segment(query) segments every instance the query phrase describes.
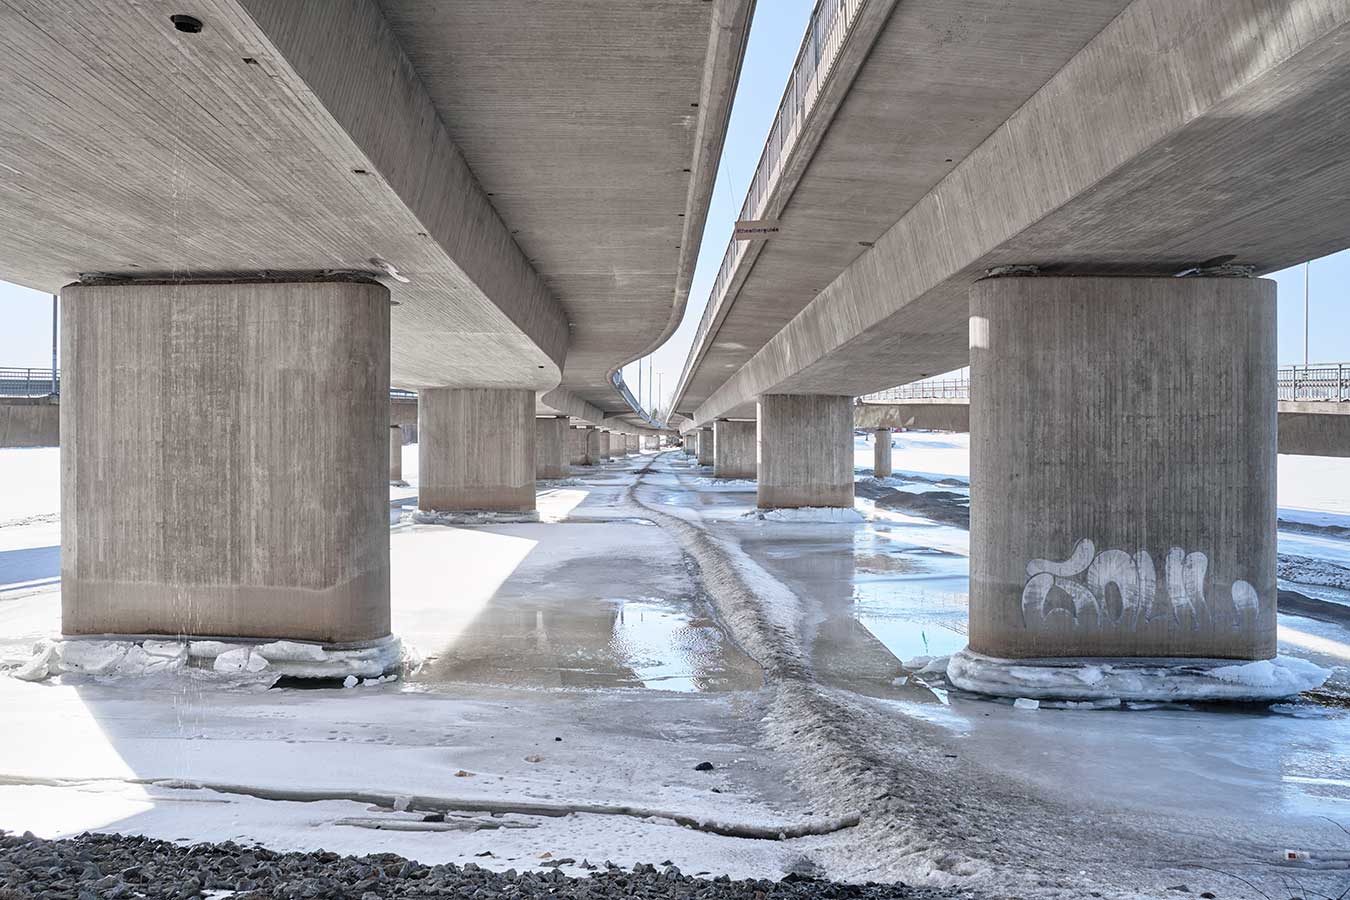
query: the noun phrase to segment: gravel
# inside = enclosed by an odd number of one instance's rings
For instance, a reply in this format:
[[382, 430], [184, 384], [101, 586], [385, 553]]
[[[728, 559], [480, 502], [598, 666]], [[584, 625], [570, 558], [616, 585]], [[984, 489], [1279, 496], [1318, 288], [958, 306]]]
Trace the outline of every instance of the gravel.
[[943, 892], [897, 884], [841, 884], [793, 873], [779, 881], [691, 877], [672, 865], [637, 864], [630, 871], [608, 863], [595, 866], [587, 877], [569, 877], [559, 870], [492, 872], [471, 863], [427, 866], [390, 853], [355, 857], [323, 851], [284, 853], [230, 842], [186, 845], [127, 835], [85, 834], [61, 840], [44, 840], [27, 833], [21, 836], [0, 831], [0, 900], [130, 900], [141, 897], [170, 900], [231, 897], [240, 900], [338, 898], [357, 900], [445, 897], [468, 898], [604, 897], [671, 898], [747, 898], [751, 900], [784, 900], [788, 898], [916, 898], [922, 900], [970, 896], [962, 892]]

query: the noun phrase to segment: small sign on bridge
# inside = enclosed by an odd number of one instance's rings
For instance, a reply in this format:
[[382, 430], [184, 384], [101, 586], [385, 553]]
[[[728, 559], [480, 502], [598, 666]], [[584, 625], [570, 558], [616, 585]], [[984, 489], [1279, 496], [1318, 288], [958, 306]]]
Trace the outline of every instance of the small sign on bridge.
[[777, 236], [780, 231], [779, 221], [775, 219], [759, 219], [757, 220], [738, 220], [735, 224], [733, 232], [733, 239], [740, 241], [763, 240]]

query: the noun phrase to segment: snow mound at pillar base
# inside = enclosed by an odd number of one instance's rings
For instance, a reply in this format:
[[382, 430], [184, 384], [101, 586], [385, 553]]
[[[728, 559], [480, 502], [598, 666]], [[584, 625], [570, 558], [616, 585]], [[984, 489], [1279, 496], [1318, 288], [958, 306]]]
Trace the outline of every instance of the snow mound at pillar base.
[[1283, 656], [1251, 662], [1211, 659], [1123, 659], [1007, 660], [985, 656], [965, 649], [951, 657], [946, 671], [949, 682], [962, 690], [1004, 697], [1061, 700], [1182, 701], [1266, 701], [1286, 698], [1320, 687], [1332, 672], [1300, 658]]
[[507, 524], [518, 523], [533, 523], [541, 521], [537, 510], [515, 512], [480, 510], [448, 511], [426, 510], [419, 509], [415, 511], [402, 513], [400, 521], [421, 524], [449, 526]]
[[282, 677], [339, 679], [350, 676], [375, 680], [400, 667], [405, 657], [401, 640], [391, 635], [365, 646], [328, 648], [320, 644], [284, 640], [247, 643], [215, 640], [125, 639], [82, 638], [38, 641], [32, 658], [12, 673], [19, 680], [38, 681], [62, 674], [105, 678], [138, 677], [178, 674], [235, 686], [269, 687]]
[[755, 518], [763, 521], [793, 523], [857, 524], [865, 521], [865, 517], [855, 509], [838, 507], [801, 507], [764, 510], [757, 509], [743, 514], [747, 518]]

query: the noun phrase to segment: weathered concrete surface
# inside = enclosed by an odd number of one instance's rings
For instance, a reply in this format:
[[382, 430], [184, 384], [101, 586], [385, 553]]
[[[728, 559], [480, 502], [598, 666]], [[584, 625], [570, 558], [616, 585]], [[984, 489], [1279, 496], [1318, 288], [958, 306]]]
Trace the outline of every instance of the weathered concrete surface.
[[921, 399], [891, 404], [860, 403], [854, 407], [854, 426], [861, 429], [885, 428], [948, 431], [964, 433], [969, 431], [969, 399]]
[[718, 420], [713, 424], [714, 446], [714, 477], [755, 479], [757, 468], [757, 426], [755, 421], [731, 420]]
[[566, 443], [567, 459], [571, 466], [587, 465], [586, 450], [586, 437], [587, 429], [574, 427], [568, 427], [566, 431]]
[[892, 473], [892, 430], [889, 426], [875, 429], [874, 440], [874, 458], [873, 473], [875, 477], [880, 478], [889, 477]]
[[[809, 284], [821, 292], [694, 412], [695, 425], [750, 409], [756, 396], [771, 392], [863, 394], [966, 364], [967, 291], [990, 266], [1027, 262], [1061, 274], [1173, 274], [1204, 261], [1229, 257], [1267, 272], [1340, 249], [1347, 244], [1350, 197], [1343, 189], [1350, 175], [1350, 113], [1343, 101], [1350, 85], [1350, 6], [1338, 0], [1260, 0], [1235, 6], [1224, 0], [1134, 0], [1041, 88], [832, 281]], [[855, 161], [850, 171], [870, 172], [871, 158]], [[1310, 161], [1306, 167], [1290, 167], [1293, 158]]]
[[71, 286], [62, 290], [62, 623], [66, 634], [173, 634], [292, 638], [328, 642], [366, 641], [389, 634], [388, 498], [385, 478], [389, 460], [388, 386], [389, 296], [377, 283], [308, 283]]
[[496, 511], [530, 511], [535, 509], [535, 436], [534, 393], [526, 389], [505, 390], [436, 388], [419, 392], [419, 509], [443, 511], [489, 510]]
[[712, 466], [715, 461], [715, 436], [712, 427], [698, 429], [695, 435], [697, 461], [699, 465]]
[[535, 422], [535, 479], [561, 479], [569, 473], [569, 461], [566, 434], [568, 427], [567, 419], [562, 417], [536, 417]]
[[1203, 657], [1261, 659], [1275, 655], [1275, 459], [1276, 455], [1275, 284], [1259, 279], [1094, 278], [1004, 278], [981, 281], [971, 291], [971, 461], [970, 650], [995, 657]]
[[604, 447], [603, 434], [598, 428], [587, 428], [585, 432], [586, 448], [586, 465], [598, 465], [604, 461]]
[[60, 415], [57, 397], [10, 397], [0, 399], [0, 448], [50, 447], [59, 445], [60, 439], [59, 419]]
[[1300, 402], [1280, 401], [1278, 405], [1279, 453], [1290, 454], [1341, 457], [1350, 457], [1350, 403], [1325, 401], [1304, 401]]
[[402, 481], [402, 452], [404, 443], [402, 427], [395, 425], [390, 425], [388, 430], [389, 442], [389, 481], [394, 482]]
[[402, 428], [405, 443], [417, 442], [417, 399], [391, 398], [389, 421], [391, 425], [396, 425]]
[[805, 507], [852, 507], [854, 499], [852, 398], [843, 396], [814, 395], [764, 395], [758, 405], [759, 457], [757, 503], [761, 509]]

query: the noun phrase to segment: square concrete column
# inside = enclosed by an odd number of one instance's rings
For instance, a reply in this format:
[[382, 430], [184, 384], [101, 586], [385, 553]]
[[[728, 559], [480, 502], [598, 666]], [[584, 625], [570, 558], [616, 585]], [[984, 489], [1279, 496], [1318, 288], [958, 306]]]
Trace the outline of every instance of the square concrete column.
[[971, 290], [971, 421], [970, 653], [1007, 660], [1059, 658], [1209, 658], [1260, 660], [1276, 655], [1275, 514], [1276, 423], [1275, 286], [1272, 281], [1242, 278], [1025, 278], [988, 279]]
[[714, 431], [710, 428], [700, 428], [696, 433], [696, 443], [697, 461], [699, 465], [711, 466], [715, 463], [714, 446]]
[[759, 399], [759, 509], [776, 509], [809, 506], [853, 507], [853, 398], [820, 394], [766, 394]]
[[566, 442], [567, 417], [539, 417], [535, 419], [535, 479], [562, 479], [568, 474], [568, 462]]
[[753, 421], [716, 420], [714, 424], [714, 477], [752, 479], [756, 477], [757, 463], [757, 423]]
[[682, 451], [686, 457], [693, 457], [697, 455], [697, 431], [691, 431], [681, 436], [680, 441]]
[[588, 428], [569, 427], [566, 431], [567, 451], [569, 464], [573, 466], [587, 465], [586, 447]]
[[640, 453], [640, 439], [638, 435], [634, 434], [626, 435], [626, 450], [629, 455]]
[[876, 429], [874, 436], [875, 443], [874, 450], [874, 476], [878, 478], [890, 477], [892, 473], [892, 431], [889, 427]]
[[402, 475], [403, 430], [399, 425], [390, 425], [389, 430], [389, 481], [394, 482], [402, 482]]
[[593, 426], [588, 426], [583, 429], [585, 446], [585, 465], [593, 466], [597, 465], [603, 461], [601, 454], [601, 432]]
[[603, 462], [612, 458], [613, 452], [613, 438], [610, 432], [602, 431], [599, 434], [599, 461]]
[[535, 510], [535, 394], [528, 389], [437, 388], [422, 390], [419, 395], [419, 508], [426, 511], [454, 512], [465, 511], [528, 512]]
[[188, 283], [66, 287], [61, 293], [63, 360], [61, 419], [62, 629], [68, 635], [174, 635], [296, 639], [328, 643], [372, 641], [389, 635], [389, 560], [387, 472], [389, 465], [389, 291], [375, 283], [314, 281], [301, 283]]

